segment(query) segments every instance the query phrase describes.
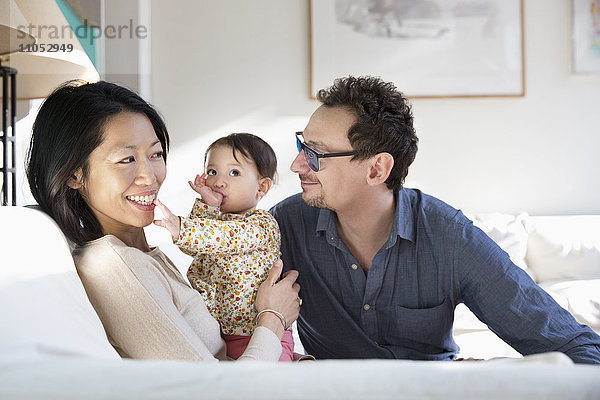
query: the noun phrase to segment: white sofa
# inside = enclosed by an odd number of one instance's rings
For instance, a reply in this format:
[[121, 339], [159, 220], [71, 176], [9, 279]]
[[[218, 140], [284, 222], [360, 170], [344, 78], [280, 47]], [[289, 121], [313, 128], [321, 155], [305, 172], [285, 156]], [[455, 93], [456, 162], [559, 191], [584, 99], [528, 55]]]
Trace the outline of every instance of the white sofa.
[[[239, 362], [218, 364], [163, 361], [121, 360], [112, 348], [76, 274], [66, 241], [52, 220], [39, 211], [21, 207], [0, 207], [0, 319], [0, 399], [133, 399], [214, 398], [361, 399], [365, 398], [522, 399], [540, 398], [555, 399], [600, 399], [600, 366], [575, 365], [561, 353], [550, 353], [517, 359], [505, 358], [481, 362], [428, 362], [383, 360], [323, 361], [290, 363]], [[546, 217], [495, 215], [473, 216], [477, 223], [505, 248], [517, 263], [529, 272], [581, 321], [599, 331], [600, 311], [600, 217]], [[458, 310], [455, 332], [463, 357], [490, 358], [501, 356], [518, 356], [464, 310]]]

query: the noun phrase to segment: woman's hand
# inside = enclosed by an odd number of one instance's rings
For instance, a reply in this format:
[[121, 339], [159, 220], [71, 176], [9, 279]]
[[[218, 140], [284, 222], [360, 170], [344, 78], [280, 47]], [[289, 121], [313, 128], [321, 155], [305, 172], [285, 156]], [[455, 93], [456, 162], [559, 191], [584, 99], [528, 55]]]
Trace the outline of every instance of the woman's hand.
[[155, 205], [158, 206], [164, 217], [163, 219], [155, 220], [153, 221], [155, 225], [162, 227], [168, 230], [171, 234], [174, 241], [178, 240], [180, 232], [180, 218], [172, 213], [157, 197], [154, 201]]
[[[259, 287], [255, 302], [255, 307], [258, 312], [267, 309], [278, 311], [284, 316], [287, 324], [286, 329], [297, 319], [299, 313], [300, 303], [298, 295], [301, 286], [295, 282], [298, 276], [298, 272], [294, 270], [286, 272], [281, 280], [277, 281], [284, 267], [282, 262], [279, 258], [274, 264], [267, 278]], [[280, 319], [274, 313], [266, 312], [260, 315], [258, 326], [264, 326], [270, 329], [281, 339], [284, 332], [284, 328]]]
[[213, 191], [210, 187], [206, 185], [207, 174], [203, 173], [202, 175], [196, 175], [194, 182], [188, 181], [190, 187], [200, 195], [204, 203], [214, 207], [219, 207], [221, 204], [224, 196], [220, 193]]

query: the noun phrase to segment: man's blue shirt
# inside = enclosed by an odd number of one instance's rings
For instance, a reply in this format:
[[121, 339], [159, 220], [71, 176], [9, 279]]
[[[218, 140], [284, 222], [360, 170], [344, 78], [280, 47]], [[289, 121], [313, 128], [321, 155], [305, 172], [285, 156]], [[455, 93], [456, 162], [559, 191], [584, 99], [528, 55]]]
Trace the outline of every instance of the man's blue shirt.
[[460, 350], [451, 336], [455, 306], [464, 303], [501, 338], [524, 355], [552, 351], [562, 351], [577, 362], [600, 363], [600, 338], [588, 327], [579, 324], [522, 270], [511, 262], [507, 254], [460, 212], [439, 200], [417, 190], [404, 188], [397, 193], [395, 215], [389, 238], [373, 259], [367, 276], [337, 233], [335, 212], [307, 206], [299, 193], [281, 202], [271, 209], [280, 226], [282, 237], [282, 258], [285, 270], [295, 269], [299, 271], [300, 296], [303, 300], [298, 325], [299, 335], [306, 350], [317, 358], [388, 358], [430, 360], [452, 360]]

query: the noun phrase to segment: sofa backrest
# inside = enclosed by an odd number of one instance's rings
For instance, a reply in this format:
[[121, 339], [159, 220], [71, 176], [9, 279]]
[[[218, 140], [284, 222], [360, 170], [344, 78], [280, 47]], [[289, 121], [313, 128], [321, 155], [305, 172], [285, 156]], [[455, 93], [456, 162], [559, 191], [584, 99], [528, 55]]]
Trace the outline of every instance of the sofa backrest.
[[528, 236], [527, 251], [525, 259], [529, 268], [533, 270], [539, 282], [554, 280], [573, 279], [600, 279], [600, 215], [577, 215], [575, 216], [530, 216], [524, 220]]
[[66, 239], [54, 221], [41, 211], [23, 207], [0, 207], [0, 318], [2, 322], [0, 330], [0, 348], [22, 348], [39, 352], [56, 352], [106, 358], [120, 358], [109, 343], [101, 323], [89, 301], [76, 271]]

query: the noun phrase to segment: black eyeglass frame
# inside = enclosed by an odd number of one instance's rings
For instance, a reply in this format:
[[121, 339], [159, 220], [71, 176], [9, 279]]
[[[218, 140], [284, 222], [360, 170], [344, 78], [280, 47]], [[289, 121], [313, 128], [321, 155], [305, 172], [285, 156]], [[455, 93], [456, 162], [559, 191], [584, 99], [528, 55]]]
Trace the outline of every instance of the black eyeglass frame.
[[[306, 162], [313, 171], [318, 172], [320, 168], [320, 158], [327, 158], [347, 156], [353, 156], [359, 153], [356, 151], [343, 152], [327, 153], [319, 153], [306, 145], [303, 141], [300, 140], [299, 136], [303, 136], [303, 131], [299, 131], [295, 133], [297, 142], [297, 147], [299, 152], [304, 150]], [[316, 166], [314, 165], [314, 161], [310, 158], [311, 154], [316, 160]]]

